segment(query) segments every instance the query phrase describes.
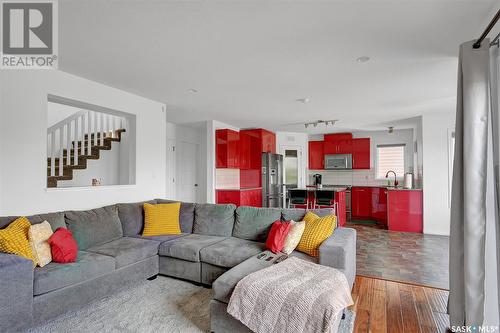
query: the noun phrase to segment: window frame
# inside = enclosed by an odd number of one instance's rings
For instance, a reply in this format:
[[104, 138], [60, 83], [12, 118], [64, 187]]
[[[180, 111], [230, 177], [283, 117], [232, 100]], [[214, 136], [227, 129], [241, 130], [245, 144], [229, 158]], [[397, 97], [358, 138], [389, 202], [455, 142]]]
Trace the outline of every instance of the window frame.
[[375, 179], [377, 180], [381, 180], [386, 179], [384, 175], [384, 177], [379, 177], [379, 158], [378, 149], [380, 148], [401, 147], [403, 148], [403, 174], [397, 174], [396, 180], [400, 180], [404, 179], [404, 174], [406, 171], [406, 166], [407, 168], [406, 161], [406, 143], [392, 143], [390, 144], [380, 144], [376, 145], [375, 150]]

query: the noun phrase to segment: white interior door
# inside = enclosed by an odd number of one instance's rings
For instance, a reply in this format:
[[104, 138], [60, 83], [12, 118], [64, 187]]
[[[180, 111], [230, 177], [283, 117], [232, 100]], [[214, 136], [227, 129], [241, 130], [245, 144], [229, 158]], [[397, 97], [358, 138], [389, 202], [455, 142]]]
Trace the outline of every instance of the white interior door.
[[167, 152], [166, 157], [167, 161], [166, 182], [166, 199], [172, 199], [176, 198], [176, 154], [175, 149], [176, 143], [174, 139], [167, 139]]
[[198, 158], [199, 145], [187, 142], [180, 142], [177, 153], [177, 158], [178, 162], [177, 169], [177, 192], [178, 200], [188, 202], [197, 202], [198, 194], [198, 182], [197, 178]]

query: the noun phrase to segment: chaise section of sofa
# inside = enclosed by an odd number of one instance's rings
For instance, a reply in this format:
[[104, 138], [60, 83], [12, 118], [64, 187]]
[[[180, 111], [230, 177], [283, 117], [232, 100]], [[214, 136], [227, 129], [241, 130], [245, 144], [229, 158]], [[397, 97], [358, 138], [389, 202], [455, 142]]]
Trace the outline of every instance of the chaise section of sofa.
[[0, 253], [0, 275], [1, 279], [0, 288], [0, 332], [19, 332], [27, 329], [32, 326], [33, 320], [33, 261], [15, 255]]

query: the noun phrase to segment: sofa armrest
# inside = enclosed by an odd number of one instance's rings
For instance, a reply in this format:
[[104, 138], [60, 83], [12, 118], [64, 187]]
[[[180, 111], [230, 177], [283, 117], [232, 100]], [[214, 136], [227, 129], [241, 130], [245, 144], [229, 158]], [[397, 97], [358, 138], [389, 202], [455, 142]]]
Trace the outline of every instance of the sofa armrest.
[[335, 268], [341, 270], [346, 276], [349, 283], [352, 288], [356, 274], [356, 230], [351, 228], [340, 227], [335, 229], [334, 233], [327, 239], [323, 242], [319, 248], [319, 264]]
[[0, 332], [19, 332], [31, 327], [33, 322], [33, 286], [34, 270], [32, 261], [16, 255], [0, 253], [0, 275], [1, 279], [0, 288]]

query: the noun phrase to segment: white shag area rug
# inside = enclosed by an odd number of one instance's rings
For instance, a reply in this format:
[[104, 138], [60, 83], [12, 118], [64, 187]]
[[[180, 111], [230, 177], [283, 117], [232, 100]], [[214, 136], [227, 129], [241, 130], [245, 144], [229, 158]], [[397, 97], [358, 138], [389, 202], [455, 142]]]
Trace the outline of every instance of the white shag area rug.
[[[43, 325], [31, 329], [29, 333], [47, 333], [66, 332], [89, 333], [128, 332], [132, 333], [175, 332], [210, 332], [210, 319], [209, 304], [211, 297], [211, 289], [200, 287], [188, 282], [162, 276], [152, 281], [146, 281], [98, 301], [92, 303], [76, 311], [71, 311]], [[345, 319], [340, 322], [339, 333], [351, 333], [353, 329], [355, 313], [347, 310]]]

